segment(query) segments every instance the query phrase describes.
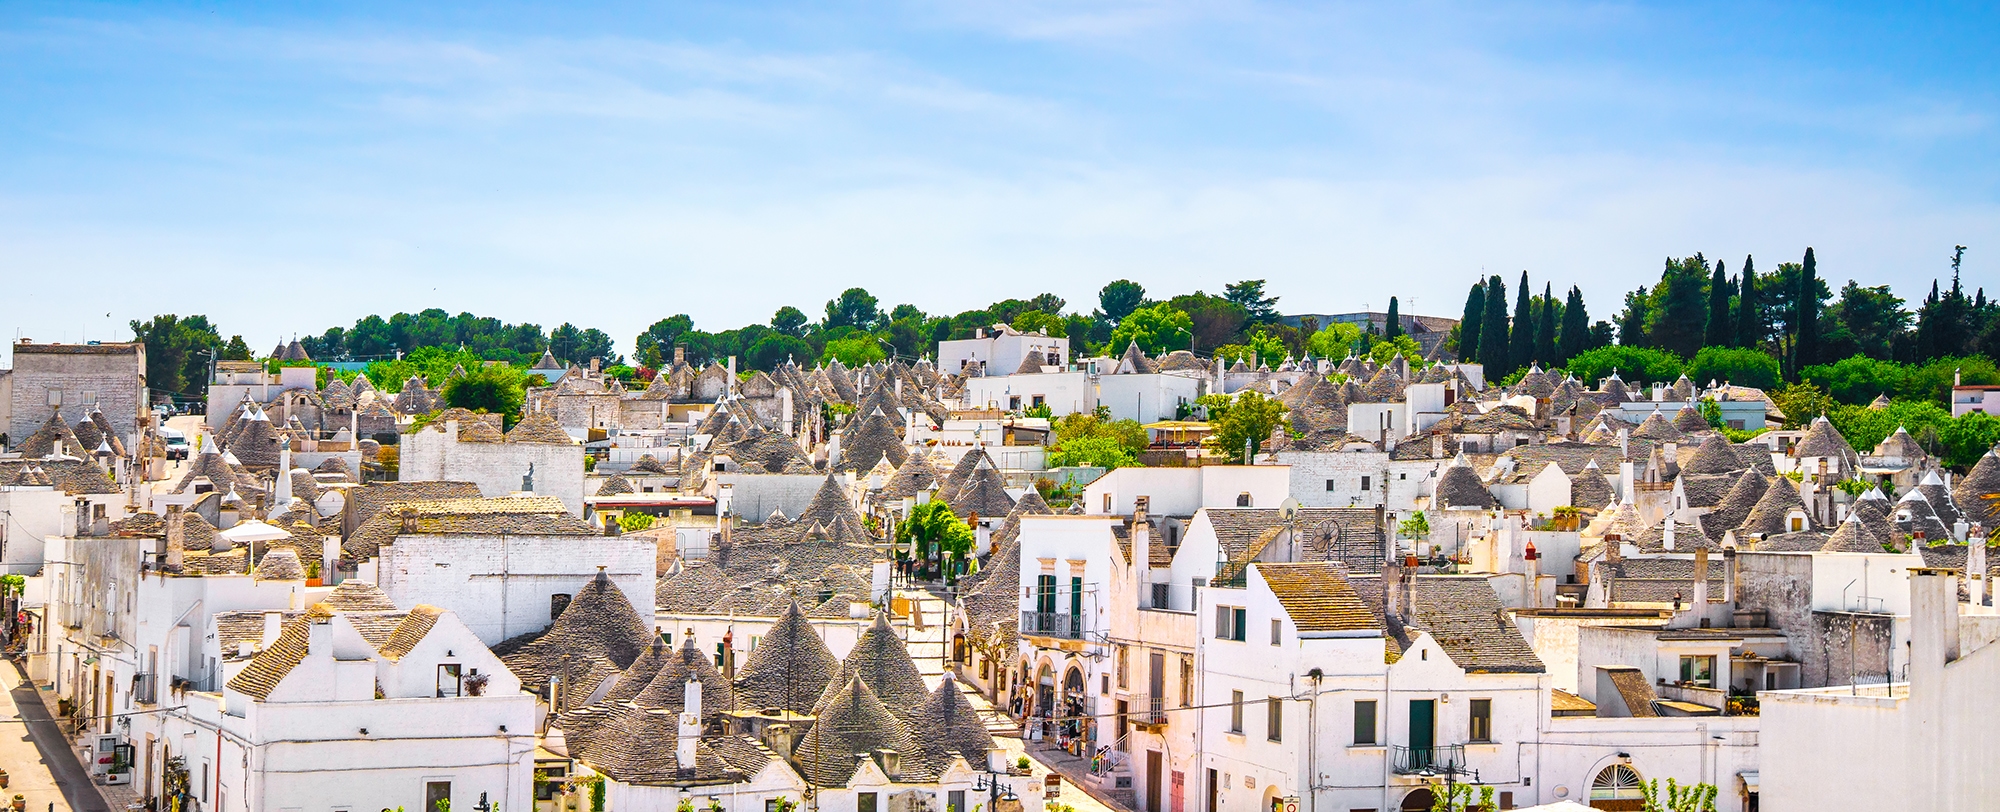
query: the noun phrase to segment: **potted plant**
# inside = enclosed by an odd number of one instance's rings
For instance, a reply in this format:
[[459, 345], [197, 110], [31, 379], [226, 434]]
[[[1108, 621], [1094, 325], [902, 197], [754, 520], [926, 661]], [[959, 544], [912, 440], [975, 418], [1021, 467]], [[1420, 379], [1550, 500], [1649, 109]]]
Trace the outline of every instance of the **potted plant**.
[[1015, 765], [1019, 774], [1028, 774], [1031, 770], [1031, 761], [1026, 755], [1018, 757]]

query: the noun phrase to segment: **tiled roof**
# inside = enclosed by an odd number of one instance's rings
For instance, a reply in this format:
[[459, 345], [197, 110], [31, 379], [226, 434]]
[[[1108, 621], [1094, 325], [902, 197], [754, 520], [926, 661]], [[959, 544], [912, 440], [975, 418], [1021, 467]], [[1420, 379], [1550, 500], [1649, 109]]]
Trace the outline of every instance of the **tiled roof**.
[[[1380, 571], [1386, 551], [1383, 531], [1372, 508], [1300, 508], [1296, 515], [1301, 553], [1343, 563], [1351, 573]], [[1208, 518], [1220, 547], [1235, 570], [1255, 558], [1263, 545], [1274, 541], [1289, 525], [1283, 522], [1276, 508], [1206, 508], [1202, 511]]]
[[1641, 423], [1638, 428], [1632, 431], [1630, 437], [1649, 439], [1662, 442], [1682, 442], [1687, 436], [1660, 412], [1656, 410]]
[[880, 495], [883, 499], [893, 500], [914, 497], [918, 491], [936, 487], [939, 479], [938, 473], [930, 463], [928, 451], [920, 450], [909, 456], [896, 472], [883, 486]]
[[691, 680], [702, 685], [701, 698], [703, 719], [713, 719], [736, 706], [733, 689], [704, 652], [696, 647], [692, 637], [687, 637], [671, 657], [667, 658], [644, 688], [630, 698], [632, 705], [650, 710], [661, 710], [679, 713], [686, 709], [686, 685]]
[[1851, 465], [1858, 464], [1859, 456], [1848, 442], [1824, 415], [1814, 420], [1806, 433], [1792, 449], [1791, 455], [1796, 458], [1823, 457], [1845, 460]]
[[849, 679], [859, 679], [868, 685], [872, 695], [880, 698], [892, 712], [906, 719], [912, 718], [929, 693], [924, 680], [902, 641], [888, 624], [885, 615], [878, 614], [874, 623], [856, 643], [842, 664], [833, 682], [835, 689]]
[[1720, 503], [1734, 485], [1737, 478], [1728, 474], [1706, 475], [1689, 475], [1684, 472], [1677, 482], [1685, 494], [1688, 506], [1696, 508], [1712, 507]]
[[855, 423], [851, 423], [843, 435], [840, 448], [840, 458], [835, 470], [865, 473], [885, 458], [891, 466], [900, 466], [908, 456], [896, 429], [896, 424], [880, 411], [871, 411]]
[[433, 628], [443, 611], [435, 606], [420, 604], [413, 607], [397, 624], [385, 643], [378, 647], [379, 653], [388, 660], [396, 661], [409, 654]]
[[14, 460], [0, 460], [0, 483], [12, 483], [24, 469], [32, 468], [47, 478], [49, 485], [69, 495], [116, 493], [109, 474], [92, 459], [18, 459]]
[[1507, 616], [1485, 576], [1415, 576], [1416, 603], [1412, 613], [1413, 626], [1431, 635], [1458, 666], [1470, 672], [1495, 673], [1542, 673], [1546, 668]]
[[1953, 501], [1969, 523], [1983, 524], [1988, 530], [2000, 529], [2000, 454], [1989, 450], [1956, 485], [1953, 490]]
[[[1951, 491], [1943, 483], [1937, 472], [1933, 470], [1926, 475], [1916, 489], [1926, 500], [1941, 522], [1952, 525], [1964, 517]], [[1988, 528], [1995, 527], [1989, 523]]]
[[1602, 509], [1614, 501], [1617, 497], [1615, 489], [1597, 466], [1588, 464], [1585, 469], [1571, 478], [1572, 495], [1570, 501], [1572, 506], [1596, 509]]
[[20, 442], [17, 448], [24, 458], [37, 459], [55, 454], [64, 453], [76, 455], [85, 455], [91, 450], [82, 448], [81, 443], [69, 425], [62, 419], [60, 407], [53, 409], [49, 418], [34, 432]]
[[227, 683], [227, 687], [260, 700], [267, 699], [286, 675], [303, 660], [307, 653], [310, 624], [327, 622], [331, 614], [323, 605], [316, 605], [304, 616], [284, 623], [276, 640], [255, 657]]
[[983, 453], [978, 455], [981, 461], [954, 491], [949, 499], [953, 512], [964, 519], [975, 514], [984, 517], [1003, 516], [1012, 510], [1014, 500], [1006, 493], [1004, 483], [997, 469]]
[[1445, 468], [1435, 489], [1434, 507], [1441, 509], [1470, 509], [1485, 510], [1493, 508], [1497, 503], [1469, 465], [1455, 464]]
[[[1742, 534], [1754, 534], [1759, 533], [1772, 535], [1791, 531], [1786, 520], [1793, 510], [1804, 511], [1804, 504], [1795, 484], [1788, 478], [1780, 476], [1773, 479], [1763, 496], [1738, 528]], [[1806, 512], [1806, 529], [1812, 529], [1813, 525], [1810, 512]]]
[[1381, 624], [1362, 602], [1346, 579], [1344, 566], [1331, 562], [1307, 563], [1261, 563], [1254, 566], [1301, 633], [1350, 631], [1381, 631]]
[[922, 758], [933, 772], [942, 772], [954, 757], [961, 758], [976, 769], [984, 767], [988, 749], [994, 747], [994, 741], [974, 707], [964, 696], [956, 680], [948, 673], [917, 710], [911, 722], [912, 731], [921, 733], [917, 736]]
[[289, 548], [279, 547], [270, 550], [263, 555], [256, 566], [253, 576], [256, 580], [305, 580], [306, 574], [297, 552]]
[[1711, 433], [1715, 431], [1702, 414], [1691, 406], [1683, 406], [1676, 413], [1673, 419], [1674, 426], [1687, 434], [1704, 433]]
[[355, 530], [343, 544], [343, 552], [350, 558], [358, 561], [378, 555], [380, 547], [392, 543], [396, 536], [408, 534], [439, 535], [489, 535], [595, 536], [599, 532], [568, 512], [555, 497], [522, 497], [474, 498], [399, 502], [378, 513]]
[[1729, 531], [1741, 525], [1762, 498], [1768, 486], [1768, 480], [1753, 469], [1746, 469], [1736, 477], [1730, 488], [1710, 512], [1697, 518], [1697, 522], [1706, 536], [1719, 542]]
[[553, 417], [544, 412], [536, 412], [523, 417], [512, 430], [507, 433], [505, 438], [507, 442], [565, 445], [577, 445], [576, 440], [561, 428]]
[[428, 481], [368, 483], [345, 491], [358, 527], [365, 523], [388, 505], [398, 502], [477, 498], [481, 495], [477, 485], [469, 482]]
[[1637, 718], [1649, 718], [1659, 716], [1652, 703], [1658, 698], [1644, 674], [1638, 668], [1629, 666], [1606, 667], [1606, 672], [1631, 716]]
[[1851, 512], [1847, 519], [1836, 528], [1821, 549], [1822, 552], [1837, 553], [1883, 553], [1883, 541], [1862, 524], [1860, 516]]
[[1742, 460], [1737, 456], [1729, 442], [1720, 433], [1711, 433], [1706, 437], [1688, 460], [1680, 465], [1682, 474], [1716, 475], [1732, 473], [1743, 469]]
[[380, 611], [395, 611], [399, 609], [378, 586], [362, 581], [350, 579], [340, 583], [321, 602], [334, 611], [346, 613]]
[[606, 496], [635, 493], [635, 487], [621, 474], [614, 474], [600, 484], [595, 496]]

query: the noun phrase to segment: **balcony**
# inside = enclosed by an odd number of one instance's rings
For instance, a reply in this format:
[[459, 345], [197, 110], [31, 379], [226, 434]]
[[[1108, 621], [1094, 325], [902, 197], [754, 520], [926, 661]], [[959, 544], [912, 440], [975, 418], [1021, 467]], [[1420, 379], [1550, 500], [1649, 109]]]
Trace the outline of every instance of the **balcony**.
[[1046, 612], [1022, 612], [1019, 633], [1024, 636], [1047, 637], [1076, 640], [1082, 639], [1080, 617], [1068, 613]]
[[1441, 745], [1421, 748], [1391, 746], [1392, 768], [1395, 773], [1403, 775], [1448, 774], [1463, 772], [1466, 764], [1463, 745]]
[[1166, 727], [1168, 719], [1165, 702], [1162, 696], [1142, 694], [1128, 696], [1127, 704], [1129, 721], [1134, 725], [1144, 728], [1160, 729]]

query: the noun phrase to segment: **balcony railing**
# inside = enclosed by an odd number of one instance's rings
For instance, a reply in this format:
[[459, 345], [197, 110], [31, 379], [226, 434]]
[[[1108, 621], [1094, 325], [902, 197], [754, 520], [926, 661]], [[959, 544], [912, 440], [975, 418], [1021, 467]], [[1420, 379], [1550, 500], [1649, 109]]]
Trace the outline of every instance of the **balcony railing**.
[[1407, 775], [1448, 773], [1462, 771], [1465, 767], [1464, 745], [1435, 745], [1430, 747], [1417, 748], [1401, 746], [1391, 746], [1392, 767], [1395, 773]]
[[1164, 697], [1155, 695], [1139, 694], [1129, 696], [1127, 705], [1129, 717], [1133, 724], [1153, 726], [1163, 726], [1167, 724], [1167, 715]]
[[1023, 635], [1061, 638], [1066, 639], [1082, 639], [1080, 617], [1067, 613], [1045, 612], [1022, 612], [1019, 633]]

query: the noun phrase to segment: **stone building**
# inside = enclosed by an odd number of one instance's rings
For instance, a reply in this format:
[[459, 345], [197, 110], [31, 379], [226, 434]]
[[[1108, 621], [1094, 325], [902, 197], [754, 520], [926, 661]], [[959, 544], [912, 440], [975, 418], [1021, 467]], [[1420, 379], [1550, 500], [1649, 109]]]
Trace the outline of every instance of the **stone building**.
[[142, 424], [141, 417], [148, 409], [145, 347], [138, 343], [37, 344], [25, 338], [13, 345], [14, 366], [10, 376], [9, 420], [5, 431], [14, 443], [32, 434], [59, 411], [71, 422], [95, 412], [102, 412], [121, 440], [129, 447], [134, 446]]

